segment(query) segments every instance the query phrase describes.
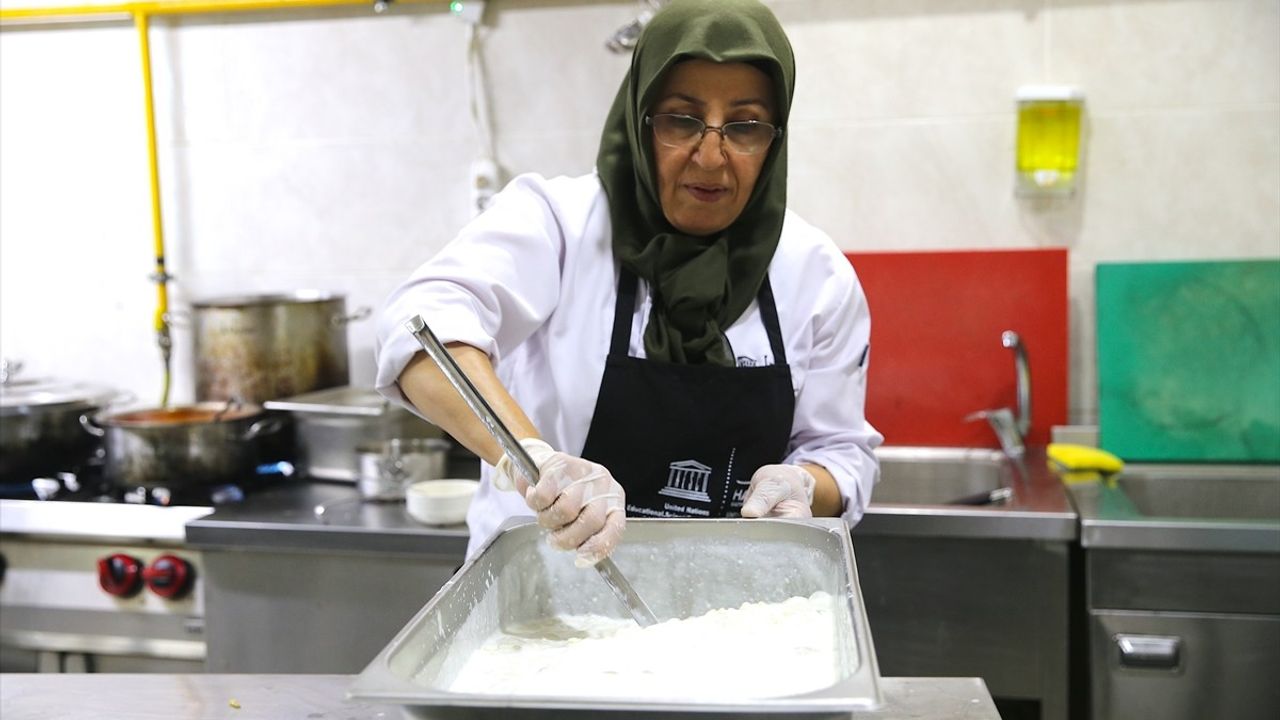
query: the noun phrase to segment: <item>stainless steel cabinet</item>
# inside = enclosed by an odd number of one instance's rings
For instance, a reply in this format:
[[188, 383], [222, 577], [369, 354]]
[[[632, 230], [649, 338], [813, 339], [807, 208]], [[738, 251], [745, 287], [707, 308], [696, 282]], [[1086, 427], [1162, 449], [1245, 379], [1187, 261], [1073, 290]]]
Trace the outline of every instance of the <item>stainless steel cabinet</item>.
[[[251, 502], [220, 509], [185, 526], [188, 543], [201, 549], [204, 569], [207, 670], [218, 673], [358, 673], [451, 576], [463, 562], [468, 535], [464, 526], [428, 527], [410, 519], [402, 503], [362, 502], [356, 488], [348, 484], [298, 483], [254, 495]], [[313, 512], [318, 504], [329, 508], [320, 519]]]
[[1093, 720], [1125, 720], [1136, 717], [1158, 717], [1170, 720], [1212, 718], [1271, 720], [1280, 715], [1280, 555], [1260, 553], [1175, 552], [1143, 549], [1091, 548], [1087, 554], [1089, 648]]
[[1086, 556], [1086, 599], [1092, 720], [1126, 720], [1137, 717], [1157, 717], [1171, 720], [1210, 718], [1280, 718], [1280, 504], [1280, 466], [1128, 465], [1122, 474], [1108, 482], [1074, 483], [1070, 489], [1081, 518], [1081, 540]]
[[422, 606], [440, 589], [464, 559], [460, 552], [454, 557], [383, 553], [356, 553], [220, 549], [205, 551], [207, 671], [217, 673], [356, 673], [362, 670]]
[[1094, 611], [1090, 613], [1090, 638], [1095, 718], [1232, 718], [1236, 720], [1273, 720], [1280, 706], [1280, 670], [1276, 661], [1280, 640], [1280, 617], [1221, 614], [1117, 611]]
[[898, 537], [870, 534], [854, 529], [853, 538], [857, 567], [881, 672], [884, 676], [983, 677], [993, 696], [1004, 701], [1038, 705], [1038, 716], [1046, 720], [1065, 720], [1068, 716], [1068, 665], [1069, 543], [1060, 541], [935, 537]]

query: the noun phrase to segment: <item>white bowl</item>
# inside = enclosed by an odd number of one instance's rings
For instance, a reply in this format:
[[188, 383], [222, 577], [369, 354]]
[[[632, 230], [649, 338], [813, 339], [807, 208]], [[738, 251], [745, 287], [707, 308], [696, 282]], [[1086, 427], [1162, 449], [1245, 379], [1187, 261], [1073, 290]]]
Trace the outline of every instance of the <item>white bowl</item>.
[[470, 502], [479, 485], [479, 481], [466, 479], [440, 479], [414, 482], [406, 490], [406, 508], [410, 515], [422, 523], [437, 525], [457, 524], [464, 522]]

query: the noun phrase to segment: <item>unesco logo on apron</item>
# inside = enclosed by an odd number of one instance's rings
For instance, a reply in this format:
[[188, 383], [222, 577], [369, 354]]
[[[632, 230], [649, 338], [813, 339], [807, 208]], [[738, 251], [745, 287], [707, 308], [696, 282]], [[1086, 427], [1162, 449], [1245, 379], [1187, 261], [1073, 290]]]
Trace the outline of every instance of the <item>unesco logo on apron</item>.
[[629, 356], [629, 342], [636, 303], [637, 278], [624, 267], [620, 272], [613, 331], [595, 410], [581, 456], [609, 468], [626, 493], [626, 514], [632, 517], [737, 517], [754, 471], [764, 465], [781, 462], [786, 456], [794, 418], [794, 392], [770, 284], [765, 278], [758, 294], [762, 320], [776, 364], [760, 366], [756, 361], [769, 358], [735, 357], [738, 366], [690, 365], [663, 362]]
[[[659, 495], [709, 505], [714, 501], [709, 491], [712, 481], [713, 468], [696, 460], [689, 459], [669, 463], [666, 485], [657, 491]], [[741, 507], [746, 491], [750, 484], [749, 480], [733, 479], [729, 500], [729, 509], [736, 511]], [[685, 506], [674, 507], [667, 505], [664, 509], [692, 515], [704, 515], [704, 509]], [[730, 454], [728, 466], [732, 468], [736, 447]], [[731, 479], [731, 472], [727, 471], [725, 480], [727, 485]], [[719, 514], [724, 515], [725, 508], [721, 506]]]

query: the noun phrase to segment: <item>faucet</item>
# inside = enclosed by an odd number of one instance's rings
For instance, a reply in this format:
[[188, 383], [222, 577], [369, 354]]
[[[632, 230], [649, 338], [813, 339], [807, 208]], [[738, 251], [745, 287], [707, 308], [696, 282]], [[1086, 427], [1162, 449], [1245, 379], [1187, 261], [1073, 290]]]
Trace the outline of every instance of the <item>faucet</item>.
[[1012, 350], [1014, 355], [1016, 378], [1017, 412], [1005, 407], [974, 412], [966, 417], [966, 421], [986, 419], [996, 434], [1006, 455], [1012, 458], [1021, 457], [1025, 451], [1025, 439], [1030, 429], [1031, 421], [1031, 378], [1027, 353], [1018, 333], [1012, 330], [1006, 330], [1002, 333], [1001, 340], [1003, 346]]
[[606, 40], [606, 47], [616, 53], [627, 53], [633, 50], [643, 29], [667, 0], [647, 0], [648, 7], [640, 12], [638, 16], [629, 23], [619, 28]]

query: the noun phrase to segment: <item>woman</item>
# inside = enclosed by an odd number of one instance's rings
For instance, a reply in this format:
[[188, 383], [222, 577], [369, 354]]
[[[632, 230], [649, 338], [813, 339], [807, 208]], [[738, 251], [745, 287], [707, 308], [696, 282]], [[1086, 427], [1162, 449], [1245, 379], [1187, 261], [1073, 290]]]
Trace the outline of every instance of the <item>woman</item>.
[[[755, 0], [675, 0], [656, 15], [643, 33], [608, 118], [594, 173], [578, 178], [517, 177], [458, 237], [393, 293], [380, 319], [377, 386], [390, 397], [409, 403], [487, 462], [468, 517], [473, 554], [507, 516], [535, 513], [556, 547], [576, 550], [579, 564], [591, 564], [608, 555], [622, 534], [626, 516], [742, 517], [842, 515], [852, 524], [863, 514], [879, 470], [872, 451], [882, 439], [863, 417], [870, 318], [864, 296], [851, 267], [828, 237], [785, 209], [786, 127], [795, 75], [792, 49], [775, 17]], [[403, 326], [414, 313], [422, 315], [539, 465], [540, 481], [531, 489]]]

